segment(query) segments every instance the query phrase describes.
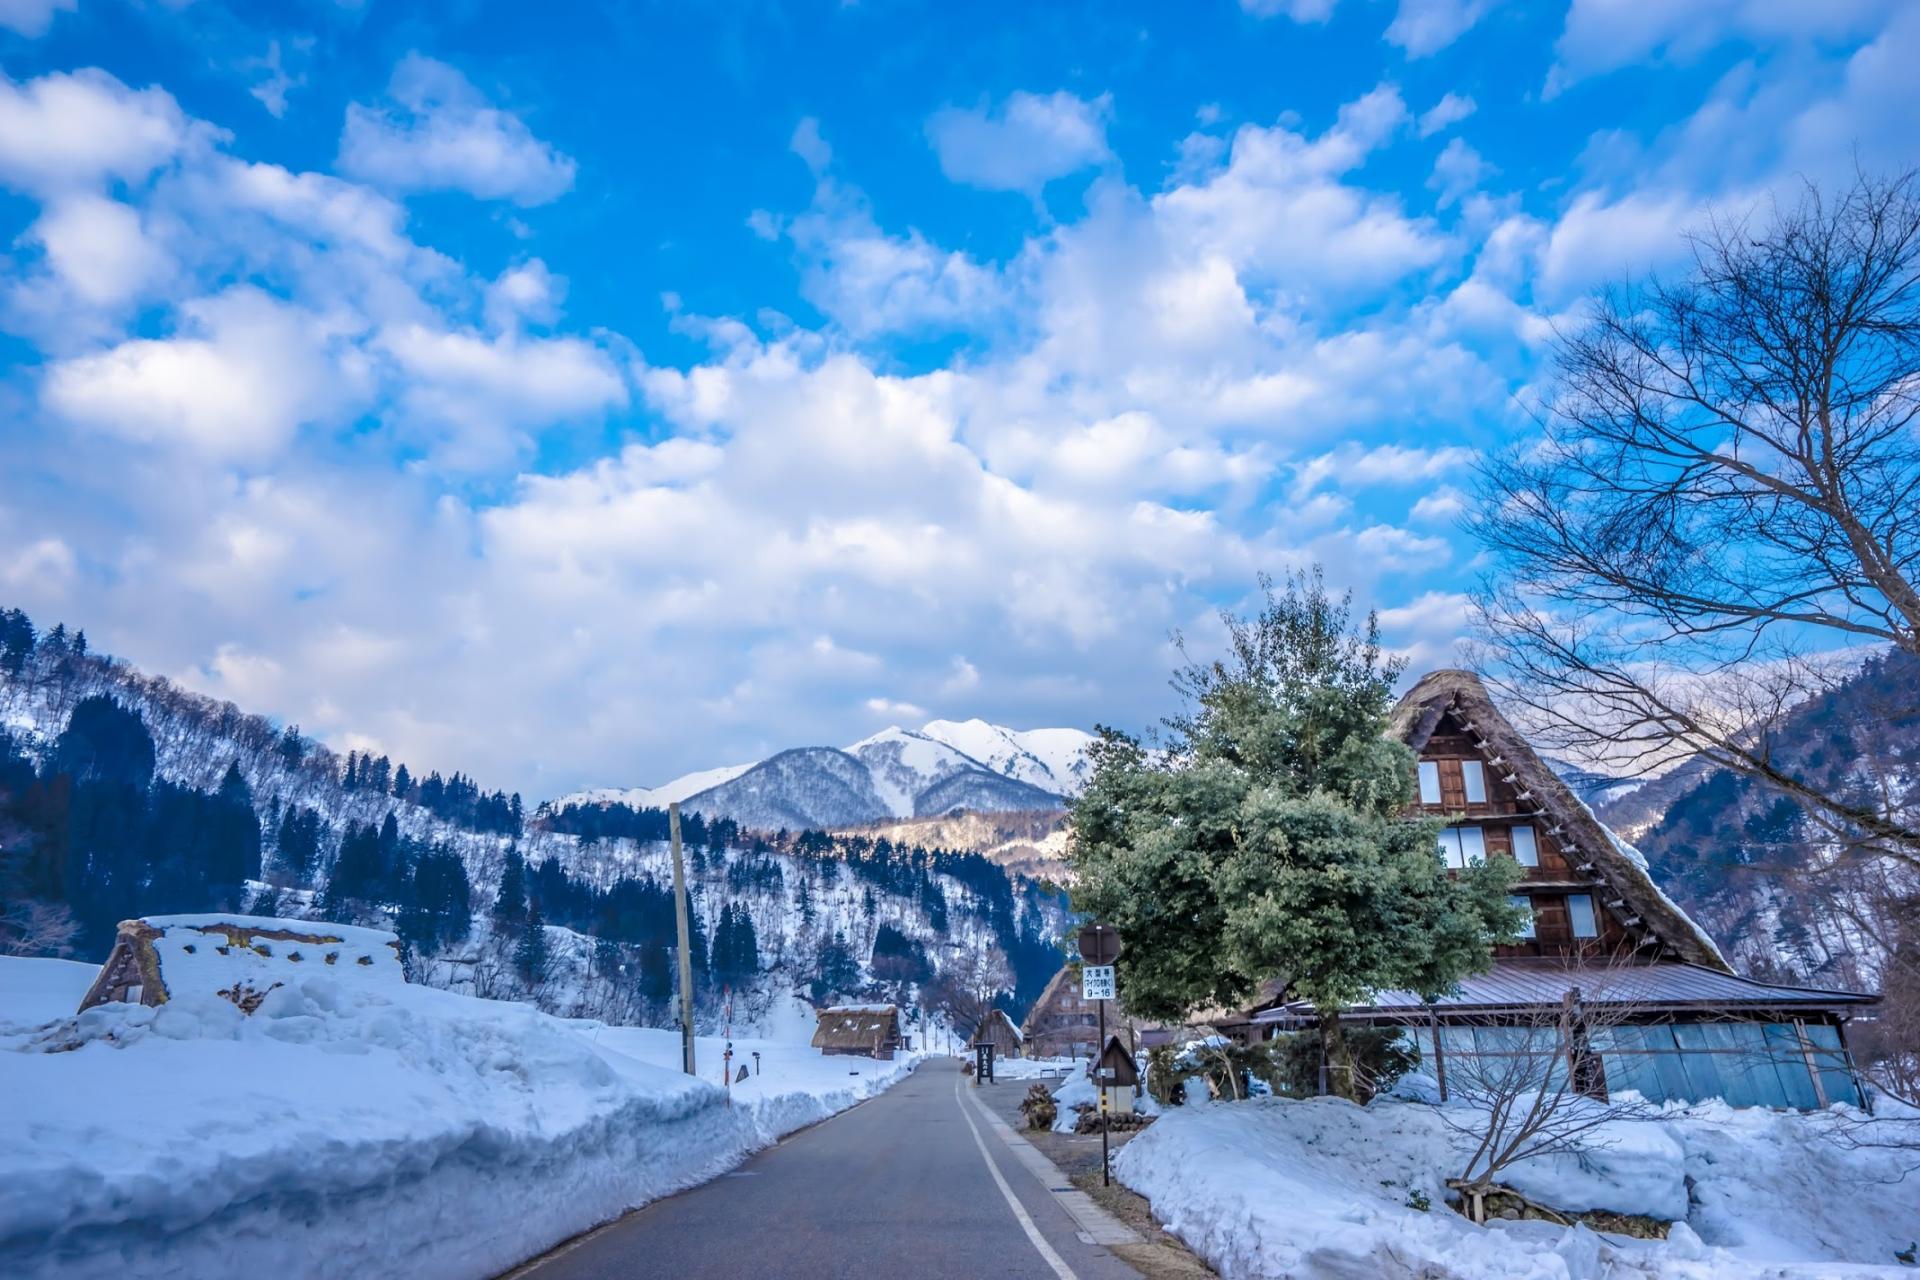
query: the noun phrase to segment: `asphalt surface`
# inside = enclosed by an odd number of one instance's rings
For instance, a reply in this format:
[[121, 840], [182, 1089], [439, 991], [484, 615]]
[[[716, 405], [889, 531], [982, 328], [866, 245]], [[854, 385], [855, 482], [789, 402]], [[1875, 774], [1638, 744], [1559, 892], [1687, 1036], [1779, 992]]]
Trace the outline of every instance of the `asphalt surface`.
[[[756, 1155], [729, 1175], [637, 1211], [568, 1244], [518, 1274], [525, 1280], [619, 1280], [642, 1277], [747, 1279], [865, 1276], [1037, 1280], [1117, 1280], [1139, 1274], [1104, 1248], [1081, 1241], [1074, 1223], [1033, 1173], [1015, 1159], [960, 1090], [969, 1088], [954, 1061], [934, 1059], [885, 1093]], [[1032, 1239], [987, 1165], [988, 1156], [1053, 1257], [1050, 1261]]]

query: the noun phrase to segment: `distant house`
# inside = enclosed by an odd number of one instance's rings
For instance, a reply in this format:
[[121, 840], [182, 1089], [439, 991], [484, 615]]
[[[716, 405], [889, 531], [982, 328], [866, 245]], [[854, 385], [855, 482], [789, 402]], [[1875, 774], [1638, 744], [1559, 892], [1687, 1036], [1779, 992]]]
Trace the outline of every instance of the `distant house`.
[[1006, 1013], [998, 1008], [992, 1008], [969, 1037], [969, 1045], [991, 1043], [994, 1047], [995, 1057], [1003, 1059], [1019, 1056], [1023, 1046], [1022, 1034]]
[[[1723, 1098], [1735, 1105], [1814, 1107], [1862, 1100], [1845, 1046], [1845, 1023], [1875, 996], [1764, 983], [1735, 975], [1713, 940], [1656, 886], [1641, 855], [1602, 825], [1499, 710], [1479, 678], [1468, 671], [1442, 670], [1425, 675], [1398, 705], [1389, 728], [1419, 759], [1413, 813], [1443, 818], [1439, 855], [1451, 869], [1489, 858], [1511, 858], [1520, 868], [1512, 902], [1529, 913], [1521, 938], [1496, 947], [1492, 967], [1429, 1004], [1412, 992], [1386, 991], [1342, 1013], [1343, 1022], [1413, 1027], [1444, 1089], [1446, 1063], [1463, 1059], [1500, 1061], [1514, 1053], [1516, 1030], [1554, 1010], [1580, 1010], [1572, 1075], [1598, 1096], [1631, 1089], [1654, 1101]], [[1314, 1024], [1315, 1014], [1284, 991], [1269, 989], [1239, 1020], [1235, 1032], [1253, 1040]]]
[[107, 960], [79, 1006], [81, 1011], [103, 1003], [120, 1002], [157, 1006], [186, 993], [213, 994], [231, 1001], [251, 1014], [271, 990], [305, 974], [316, 971], [352, 981], [405, 982], [397, 937], [391, 932], [330, 923], [235, 915], [149, 916], [122, 922]]
[[827, 1055], [853, 1055], [890, 1060], [903, 1045], [900, 1010], [892, 1004], [859, 1004], [823, 1007], [817, 1010], [818, 1023], [810, 1044]]
[[[1099, 1049], [1099, 1002], [1083, 1000], [1079, 967], [1068, 965], [1054, 975], [1019, 1026], [1025, 1054], [1029, 1057], [1092, 1057]], [[1126, 1015], [1122, 1000], [1107, 1001], [1106, 1028], [1109, 1034], [1123, 1034], [1136, 1044], [1148, 1025]], [[1123, 958], [1121, 985], [1125, 983]]]

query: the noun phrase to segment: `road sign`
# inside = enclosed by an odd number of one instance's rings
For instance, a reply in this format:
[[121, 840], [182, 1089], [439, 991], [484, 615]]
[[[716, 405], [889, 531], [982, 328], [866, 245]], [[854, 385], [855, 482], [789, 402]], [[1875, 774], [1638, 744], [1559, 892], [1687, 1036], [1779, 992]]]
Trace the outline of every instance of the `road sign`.
[[1110, 966], [1116, 961], [1122, 949], [1120, 935], [1113, 926], [1095, 923], [1083, 927], [1078, 934], [1078, 947], [1083, 960], [1089, 965]]
[[1109, 1000], [1116, 999], [1116, 981], [1115, 968], [1111, 965], [1088, 965], [1083, 967], [1083, 998], [1087, 1000]]

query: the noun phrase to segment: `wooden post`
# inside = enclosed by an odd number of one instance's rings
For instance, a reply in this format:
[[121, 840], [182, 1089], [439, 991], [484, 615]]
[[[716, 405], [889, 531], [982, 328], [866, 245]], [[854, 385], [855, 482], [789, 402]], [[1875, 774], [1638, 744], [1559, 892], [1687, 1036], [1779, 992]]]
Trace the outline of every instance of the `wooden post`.
[[1435, 1052], [1435, 1061], [1440, 1101], [1444, 1104], [1448, 1099], [1448, 1093], [1444, 1053], [1442, 1045], [1440, 1025], [1437, 1018], [1437, 1011], [1430, 1006], [1430, 1020]]
[[676, 904], [678, 948], [678, 962], [683, 1049], [683, 1070], [690, 1075], [696, 1074], [692, 990], [692, 974], [688, 894], [684, 870], [678, 801], [669, 804], [670, 840], [674, 891]]

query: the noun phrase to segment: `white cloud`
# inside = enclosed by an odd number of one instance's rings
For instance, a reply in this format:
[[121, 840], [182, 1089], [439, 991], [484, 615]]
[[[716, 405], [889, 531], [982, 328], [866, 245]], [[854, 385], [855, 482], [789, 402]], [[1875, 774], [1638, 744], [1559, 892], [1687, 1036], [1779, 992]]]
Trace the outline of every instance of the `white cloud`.
[[1418, 132], [1421, 137], [1429, 137], [1472, 115], [1477, 108], [1474, 99], [1449, 91], [1435, 105], [1419, 117]]
[[53, 73], [22, 84], [0, 77], [0, 182], [38, 194], [97, 185], [110, 179], [136, 184], [171, 159], [188, 142], [187, 120], [172, 97], [158, 87], [135, 91], [98, 68], [69, 73]]
[[1156, 196], [1154, 206], [1171, 234], [1200, 248], [1223, 254], [1246, 277], [1283, 281], [1289, 288], [1367, 286], [1436, 263], [1448, 249], [1444, 237], [1428, 223], [1406, 216], [1397, 200], [1340, 180], [1405, 126], [1409, 115], [1396, 86], [1382, 85], [1341, 108], [1334, 125], [1314, 139], [1285, 126], [1244, 126], [1235, 133], [1228, 162], [1222, 169]]
[[399, 369], [398, 418], [412, 438], [423, 439], [439, 463], [455, 469], [483, 469], [502, 465], [531, 450], [532, 429], [595, 418], [627, 402], [627, 388], [606, 352], [576, 337], [540, 339], [504, 334], [495, 337], [410, 323], [383, 332], [378, 345]]
[[1478, 188], [1482, 181], [1494, 171], [1476, 150], [1458, 136], [1450, 140], [1437, 158], [1427, 185], [1438, 193], [1437, 203], [1442, 209], [1450, 206]]
[[111, 435], [146, 443], [182, 447], [221, 461], [262, 462], [284, 448], [300, 426], [333, 420], [364, 391], [364, 364], [351, 350], [342, 350], [327, 321], [245, 286], [186, 306], [187, 332], [167, 339], [132, 339], [104, 352], [62, 360], [47, 369], [43, 393], [48, 407], [68, 421]]
[[525, 207], [551, 202], [572, 187], [576, 162], [536, 137], [519, 117], [494, 107], [456, 68], [413, 52], [398, 64], [388, 90], [398, 109], [350, 104], [340, 145], [339, 168], [349, 176], [393, 191], [460, 190], [482, 199], [507, 200]]
[[84, 305], [108, 308], [140, 296], [169, 269], [169, 257], [143, 233], [138, 212], [124, 203], [91, 194], [76, 194], [50, 202], [41, 217], [26, 231], [27, 238], [42, 245], [48, 265]]
[[76, 558], [70, 546], [63, 539], [50, 537], [40, 539], [0, 560], [0, 581], [15, 589], [31, 585], [44, 589], [51, 587], [64, 588], [74, 577], [76, 570]]
[[1415, 59], [1427, 57], [1450, 45], [1472, 28], [1499, 0], [1400, 0], [1395, 17], [1385, 32], [1386, 40], [1404, 49], [1408, 57]]
[[1640, 0], [1573, 0], [1555, 48], [1559, 58], [1546, 83], [1549, 96], [1578, 80], [1658, 57], [1680, 61], [1691, 59], [1731, 39], [1761, 44], [1842, 39], [1873, 30], [1886, 15], [1904, 7], [1902, 0], [1821, 0], [1817, 3], [1796, 3], [1789, 0], [1694, 0], [1686, 4], [1644, 3]]
[[51, 27], [56, 12], [74, 12], [77, 7], [77, 0], [0, 0], [0, 27], [30, 38], [43, 35]]
[[1457, 488], [1447, 485], [1422, 496], [1415, 504], [1410, 514], [1412, 520], [1423, 523], [1443, 523], [1452, 521], [1465, 512], [1467, 505], [1466, 496]]
[[1298, 23], [1321, 23], [1329, 20], [1338, 0], [1239, 0], [1240, 6], [1248, 14], [1259, 17], [1285, 16]]
[[806, 119], [796, 131], [793, 147], [817, 177], [811, 209], [787, 219], [759, 213], [752, 223], [767, 238], [788, 237], [802, 261], [802, 294], [841, 328], [857, 338], [969, 329], [983, 322], [1007, 301], [996, 271], [959, 252], [940, 249], [915, 230], [892, 236], [878, 226], [862, 192], [839, 183], [827, 170], [832, 157], [814, 122]]
[[1386, 444], [1365, 448], [1357, 444], [1348, 444], [1298, 463], [1294, 468], [1292, 488], [1295, 498], [1303, 498], [1330, 480], [1339, 488], [1354, 488], [1384, 485], [1410, 485], [1430, 480], [1470, 465], [1477, 456], [1474, 450], [1461, 446], [1418, 447]]
[[878, 716], [912, 721], [924, 719], [928, 714], [925, 708], [909, 702], [894, 700], [882, 697], [869, 697], [864, 704], [866, 710]]
[[1701, 201], [1680, 192], [1651, 190], [1633, 192], [1612, 201], [1599, 191], [1580, 194], [1555, 223], [1543, 253], [1540, 283], [1549, 299], [1566, 300], [1625, 273], [1639, 273], [1680, 259], [1687, 251], [1681, 234], [1704, 212]]
[[1044, 96], [1016, 90], [996, 110], [947, 108], [933, 114], [926, 128], [944, 173], [951, 180], [988, 189], [1035, 192], [1050, 181], [1106, 161], [1110, 155], [1104, 132], [1111, 105], [1107, 95], [1088, 101], [1063, 90]]

